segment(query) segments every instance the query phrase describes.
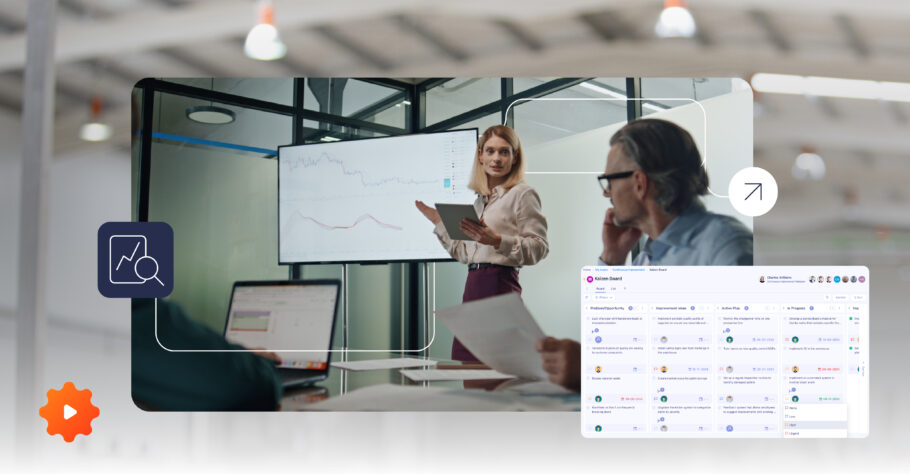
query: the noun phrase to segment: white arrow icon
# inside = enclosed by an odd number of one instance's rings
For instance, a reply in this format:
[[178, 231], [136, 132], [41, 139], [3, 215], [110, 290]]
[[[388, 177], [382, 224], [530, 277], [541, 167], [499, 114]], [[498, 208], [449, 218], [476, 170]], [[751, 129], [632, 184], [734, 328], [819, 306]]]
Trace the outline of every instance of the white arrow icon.
[[65, 420], [69, 419], [76, 414], [77, 414], [77, 410], [66, 404], [65, 404], [63, 408], [63, 416]]

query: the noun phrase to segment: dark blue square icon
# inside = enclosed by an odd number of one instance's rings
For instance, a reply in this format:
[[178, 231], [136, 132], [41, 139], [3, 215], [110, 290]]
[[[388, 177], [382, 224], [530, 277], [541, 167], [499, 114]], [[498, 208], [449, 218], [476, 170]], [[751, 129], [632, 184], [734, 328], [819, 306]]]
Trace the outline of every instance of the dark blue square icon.
[[98, 233], [98, 289], [103, 296], [111, 298], [160, 298], [168, 296], [173, 291], [173, 263], [174, 259], [173, 230], [166, 222], [107, 222], [100, 227]]

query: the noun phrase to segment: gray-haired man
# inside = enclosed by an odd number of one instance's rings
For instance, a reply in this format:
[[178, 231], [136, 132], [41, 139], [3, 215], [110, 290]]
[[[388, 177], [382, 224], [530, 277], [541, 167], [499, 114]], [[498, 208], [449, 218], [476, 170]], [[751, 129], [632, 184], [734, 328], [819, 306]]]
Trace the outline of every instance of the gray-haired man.
[[[602, 265], [622, 265], [643, 233], [648, 236], [642, 251], [633, 259], [632, 265], [753, 265], [753, 234], [735, 218], [708, 212], [698, 197], [708, 193], [708, 178], [695, 142], [687, 131], [672, 122], [656, 119], [640, 119], [627, 124], [611, 137], [605, 173], [598, 177], [605, 197], [610, 198], [613, 208], [607, 209], [602, 232], [603, 250], [599, 259]], [[548, 337], [538, 342], [537, 349], [542, 354], [543, 366], [552, 382], [578, 391], [580, 387], [580, 346], [578, 341]]]
[[607, 211], [602, 233], [603, 249], [600, 259], [603, 264], [616, 265], [624, 263], [628, 254], [643, 233], [649, 236], [640, 254], [633, 260], [633, 265], [753, 265], [753, 241], [751, 231], [735, 218], [708, 212], [698, 198], [708, 192], [708, 178], [696, 145], [690, 134], [672, 122], [655, 119], [643, 119], [628, 123], [611, 137], [605, 174], [598, 177], [606, 197], [611, 199], [613, 207]]

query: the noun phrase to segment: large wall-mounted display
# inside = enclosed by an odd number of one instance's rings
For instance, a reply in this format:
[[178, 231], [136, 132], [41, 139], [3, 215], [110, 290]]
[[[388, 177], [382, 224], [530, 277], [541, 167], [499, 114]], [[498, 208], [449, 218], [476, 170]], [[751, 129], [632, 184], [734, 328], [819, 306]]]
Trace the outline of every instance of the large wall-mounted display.
[[476, 194], [466, 186], [470, 178], [477, 142], [477, 129], [445, 132], [279, 147], [279, 189], [278, 193], [279, 259], [281, 264], [306, 263], [416, 261], [447, 260], [449, 256], [432, 232], [432, 226], [414, 205], [417, 199], [431, 205], [438, 203], [473, 203]]

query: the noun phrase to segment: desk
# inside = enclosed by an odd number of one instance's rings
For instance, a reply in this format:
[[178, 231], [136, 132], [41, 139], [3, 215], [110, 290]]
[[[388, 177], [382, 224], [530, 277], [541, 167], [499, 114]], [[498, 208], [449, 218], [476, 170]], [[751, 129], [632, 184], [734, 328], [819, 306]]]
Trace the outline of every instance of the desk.
[[[282, 399], [281, 411], [315, 410], [370, 411], [580, 411], [579, 393], [566, 393], [560, 388], [545, 382], [530, 382], [513, 379], [498, 380], [414, 382], [401, 374], [399, 369], [387, 369], [354, 372], [331, 368], [327, 379], [312, 387], [287, 390]], [[387, 358], [414, 357], [395, 353], [348, 353], [348, 360], [363, 360]], [[453, 363], [449, 361], [439, 361], [445, 364]]]

